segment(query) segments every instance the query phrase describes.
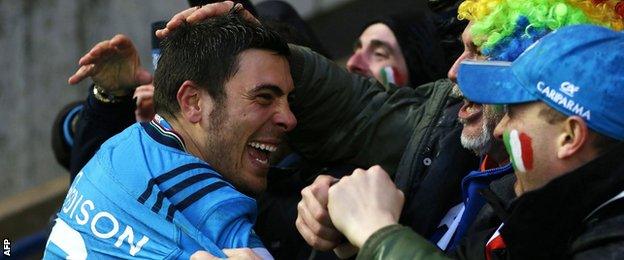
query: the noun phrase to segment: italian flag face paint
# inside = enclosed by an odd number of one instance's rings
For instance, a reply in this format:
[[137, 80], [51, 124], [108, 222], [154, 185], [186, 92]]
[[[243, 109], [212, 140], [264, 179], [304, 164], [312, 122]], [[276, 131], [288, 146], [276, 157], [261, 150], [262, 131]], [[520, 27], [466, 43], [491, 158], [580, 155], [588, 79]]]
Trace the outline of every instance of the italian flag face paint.
[[504, 143], [507, 151], [510, 157], [515, 170], [521, 172], [525, 172], [533, 169], [533, 153], [531, 141], [530, 137], [524, 133], [520, 133], [514, 129], [510, 131], [505, 131], [503, 135]]
[[390, 84], [394, 84], [398, 86], [401, 86], [405, 84], [403, 77], [400, 74], [396, 68], [390, 66], [386, 66], [381, 69], [380, 73], [382, 78], [382, 84], [386, 85], [386, 86]]

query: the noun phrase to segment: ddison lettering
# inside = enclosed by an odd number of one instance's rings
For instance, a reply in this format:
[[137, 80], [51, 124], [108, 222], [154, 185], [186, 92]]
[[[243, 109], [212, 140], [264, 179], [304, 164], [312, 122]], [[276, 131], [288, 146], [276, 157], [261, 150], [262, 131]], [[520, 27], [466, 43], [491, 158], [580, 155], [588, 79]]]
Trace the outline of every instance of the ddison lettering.
[[[119, 249], [126, 240], [130, 248], [128, 253], [134, 257], [149, 240], [148, 236], [144, 236], [134, 245], [135, 235], [131, 226], [126, 225], [120, 235], [120, 223], [114, 215], [106, 211], [96, 211], [96, 206], [92, 200], [88, 199], [75, 187], [84, 173], [80, 172], [76, 177], [74, 184], [69, 191], [62, 208], [61, 212], [66, 214], [69, 218], [74, 220], [80, 226], [88, 225], [92, 234], [101, 239], [109, 239], [119, 235], [114, 245]], [[108, 225], [98, 224], [99, 223], [107, 223]], [[91, 217], [93, 213], [96, 213]]]

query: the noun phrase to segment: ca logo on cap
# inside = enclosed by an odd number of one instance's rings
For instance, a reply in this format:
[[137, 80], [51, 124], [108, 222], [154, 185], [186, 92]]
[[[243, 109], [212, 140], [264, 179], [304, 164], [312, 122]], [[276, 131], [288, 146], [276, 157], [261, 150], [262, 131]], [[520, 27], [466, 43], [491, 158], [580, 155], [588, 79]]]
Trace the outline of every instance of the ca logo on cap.
[[569, 82], [563, 82], [561, 85], [559, 90], [565, 94], [570, 97], [574, 97], [574, 94], [580, 90], [580, 87], [576, 86], [573, 84]]

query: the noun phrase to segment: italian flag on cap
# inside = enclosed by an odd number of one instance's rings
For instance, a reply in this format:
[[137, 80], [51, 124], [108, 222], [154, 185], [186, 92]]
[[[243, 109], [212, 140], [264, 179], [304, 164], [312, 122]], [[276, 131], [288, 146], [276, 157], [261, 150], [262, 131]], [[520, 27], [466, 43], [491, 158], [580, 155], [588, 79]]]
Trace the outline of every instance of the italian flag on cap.
[[527, 134], [519, 133], [516, 129], [509, 131], [505, 131], [503, 135], [504, 143], [507, 151], [509, 155], [514, 168], [516, 171], [525, 172], [533, 168], [533, 153], [531, 145], [531, 139]]

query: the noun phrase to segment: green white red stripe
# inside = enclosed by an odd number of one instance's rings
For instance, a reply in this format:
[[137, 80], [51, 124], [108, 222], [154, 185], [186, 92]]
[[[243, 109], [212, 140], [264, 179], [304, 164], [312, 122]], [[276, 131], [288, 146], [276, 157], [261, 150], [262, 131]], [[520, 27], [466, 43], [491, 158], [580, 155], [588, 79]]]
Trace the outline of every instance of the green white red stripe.
[[396, 84], [395, 73], [395, 72], [394, 68], [390, 66], [386, 66], [381, 69], [382, 82], [384, 85], [395, 84]]
[[399, 86], [404, 86], [406, 83], [404, 78], [398, 71], [395, 67], [390, 66], [386, 66], [382, 68], [380, 72], [382, 80], [382, 84], [388, 86], [389, 84], [393, 84]]
[[513, 130], [504, 132], [503, 137], [506, 149], [509, 155], [515, 170], [522, 172], [525, 172], [533, 169], [533, 153], [531, 141], [530, 137], [524, 133], [520, 133], [514, 129]]

